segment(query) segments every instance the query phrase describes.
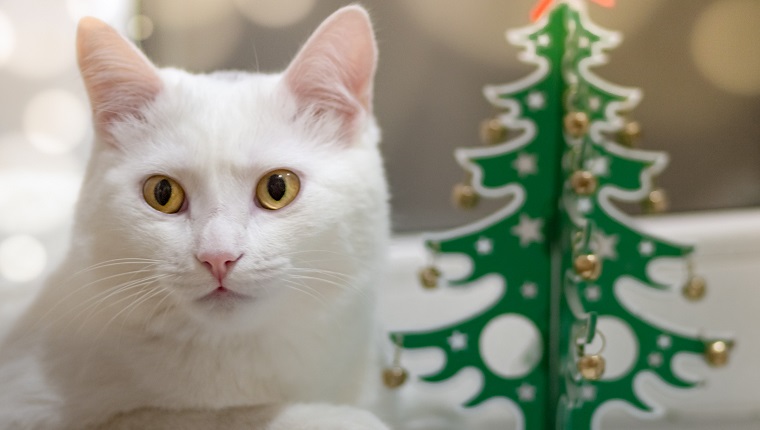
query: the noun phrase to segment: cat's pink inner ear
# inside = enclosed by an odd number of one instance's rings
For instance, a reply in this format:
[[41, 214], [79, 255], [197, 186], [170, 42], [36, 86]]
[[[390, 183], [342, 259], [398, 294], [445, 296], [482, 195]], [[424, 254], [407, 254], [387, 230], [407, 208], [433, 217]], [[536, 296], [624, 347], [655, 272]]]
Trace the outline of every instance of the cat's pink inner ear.
[[358, 6], [348, 6], [337, 11], [323, 22], [306, 43], [285, 72], [285, 82], [296, 97], [302, 108], [306, 108], [315, 113], [331, 111], [350, 123], [363, 112], [371, 113], [373, 82], [377, 59], [377, 50], [371, 23], [365, 10]]
[[95, 18], [87, 17], [80, 20], [77, 31], [77, 57], [80, 70], [91, 104], [97, 131], [108, 134], [108, 127], [112, 122], [129, 117], [141, 118], [140, 109], [155, 98], [162, 88], [162, 83], [153, 65], [135, 46], [125, 39], [107, 24]]

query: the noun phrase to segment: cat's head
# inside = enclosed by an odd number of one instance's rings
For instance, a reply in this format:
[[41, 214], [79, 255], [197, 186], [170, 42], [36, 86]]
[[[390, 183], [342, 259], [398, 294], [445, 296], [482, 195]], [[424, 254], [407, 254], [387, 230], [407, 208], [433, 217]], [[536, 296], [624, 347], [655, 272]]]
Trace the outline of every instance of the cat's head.
[[79, 64], [92, 106], [96, 139], [78, 204], [73, 253], [81, 252], [81, 265], [97, 265], [99, 289], [123, 291], [115, 296], [135, 304], [133, 311], [144, 319], [146, 312], [179, 312], [197, 323], [236, 329], [250, 326], [269, 312], [286, 312], [297, 303], [320, 306], [364, 289], [388, 236], [387, 192], [378, 147], [379, 134], [372, 115], [372, 88], [377, 56], [375, 41], [367, 13], [353, 5], [337, 11], [317, 29], [285, 71], [279, 74], [220, 73], [196, 76], [176, 69], [158, 69], [133, 46], [104, 23], [88, 17], [80, 23], [77, 43]]

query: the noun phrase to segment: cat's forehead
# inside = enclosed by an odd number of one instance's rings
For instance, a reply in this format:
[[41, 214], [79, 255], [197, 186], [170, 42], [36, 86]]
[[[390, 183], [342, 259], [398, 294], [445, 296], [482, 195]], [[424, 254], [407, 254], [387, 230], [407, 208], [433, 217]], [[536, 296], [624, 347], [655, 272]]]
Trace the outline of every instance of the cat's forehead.
[[165, 87], [157, 102], [158, 113], [171, 117], [175, 126], [185, 126], [188, 130], [231, 133], [252, 128], [264, 130], [277, 119], [282, 119], [282, 97], [278, 84], [281, 78], [277, 75], [256, 74], [241, 72], [220, 72], [204, 75], [193, 75], [179, 70], [170, 69], [161, 71]]
[[156, 133], [149, 137], [170, 163], [173, 159], [180, 163], [194, 162], [206, 165], [224, 164], [244, 166], [249, 163], [263, 161], [281, 163], [292, 159], [308, 149], [294, 147], [299, 139], [298, 132], [289, 121], [287, 104], [278, 88], [279, 77], [275, 75], [252, 74], [241, 72], [226, 72], [209, 75], [192, 75], [176, 70], [163, 71], [162, 77], [166, 86], [163, 93], [157, 100], [150, 120]]

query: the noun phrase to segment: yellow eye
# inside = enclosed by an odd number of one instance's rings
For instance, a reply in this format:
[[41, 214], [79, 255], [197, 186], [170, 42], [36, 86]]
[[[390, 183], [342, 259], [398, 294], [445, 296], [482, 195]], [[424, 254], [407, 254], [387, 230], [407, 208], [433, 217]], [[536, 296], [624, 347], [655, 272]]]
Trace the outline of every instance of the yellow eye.
[[276, 210], [284, 207], [293, 201], [299, 192], [300, 188], [300, 181], [297, 175], [291, 171], [283, 169], [279, 169], [268, 172], [259, 181], [256, 188], [256, 197], [263, 208], [271, 210]]
[[150, 206], [158, 211], [169, 214], [173, 214], [179, 211], [182, 207], [185, 200], [185, 193], [181, 186], [174, 180], [168, 177], [160, 175], [149, 177], [145, 183], [143, 189], [143, 195], [145, 200]]

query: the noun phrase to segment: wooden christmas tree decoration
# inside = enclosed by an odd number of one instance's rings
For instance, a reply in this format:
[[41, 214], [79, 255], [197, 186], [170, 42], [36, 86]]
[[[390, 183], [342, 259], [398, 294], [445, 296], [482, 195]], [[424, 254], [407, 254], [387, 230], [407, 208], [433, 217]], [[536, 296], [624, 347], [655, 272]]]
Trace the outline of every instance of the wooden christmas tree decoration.
[[[643, 202], [653, 190], [652, 180], [667, 164], [666, 154], [631, 148], [640, 131], [637, 122], [634, 127], [624, 116], [638, 104], [641, 92], [604, 82], [589, 69], [606, 61], [603, 51], [618, 45], [620, 36], [591, 24], [580, 1], [543, 1], [534, 9], [535, 25], [508, 32], [508, 41], [525, 48], [520, 59], [537, 67], [532, 74], [512, 84], [485, 87], [485, 96], [499, 113], [484, 123], [481, 136], [488, 145], [456, 150], [456, 158], [467, 172], [474, 195], [488, 199], [508, 199], [508, 203], [495, 213], [471, 225], [428, 236], [426, 244], [430, 254], [464, 254], [472, 261], [472, 271], [460, 279], [447, 279], [444, 269], [428, 269], [425, 286], [464, 288], [487, 275], [497, 275], [504, 280], [504, 293], [492, 304], [464, 320], [434, 330], [394, 334], [404, 349], [439, 348], [445, 353], [445, 366], [421, 379], [432, 383], [449, 379], [466, 367], [478, 369], [483, 375], [482, 389], [463, 406], [475, 407], [495, 396], [510, 399], [524, 429], [567, 429], [584, 430], [598, 427], [597, 411], [602, 404], [615, 399], [645, 413], [657, 409], [637, 394], [633, 380], [642, 372], [649, 371], [671, 386], [689, 388], [697, 384], [678, 375], [673, 366], [674, 357], [682, 352], [702, 355], [710, 365], [719, 366], [727, 362], [733, 342], [666, 329], [629, 308], [613, 291], [622, 278], [635, 280], [639, 287], [663, 290], [674, 288], [692, 301], [704, 295], [703, 281], [690, 279], [687, 286], [661, 285], [648, 275], [650, 262], [665, 257], [687, 260], [693, 249], [640, 232], [612, 201]], [[541, 338], [542, 355], [534, 367], [521, 376], [507, 377], [489, 367], [478, 346], [485, 328], [493, 320], [510, 314], [522, 316], [533, 324]], [[594, 338], [605, 336], [597, 328], [598, 318], [613, 317], [627, 324], [639, 344], [633, 366], [622, 376], [606, 380], [604, 350], [590, 351]]]

